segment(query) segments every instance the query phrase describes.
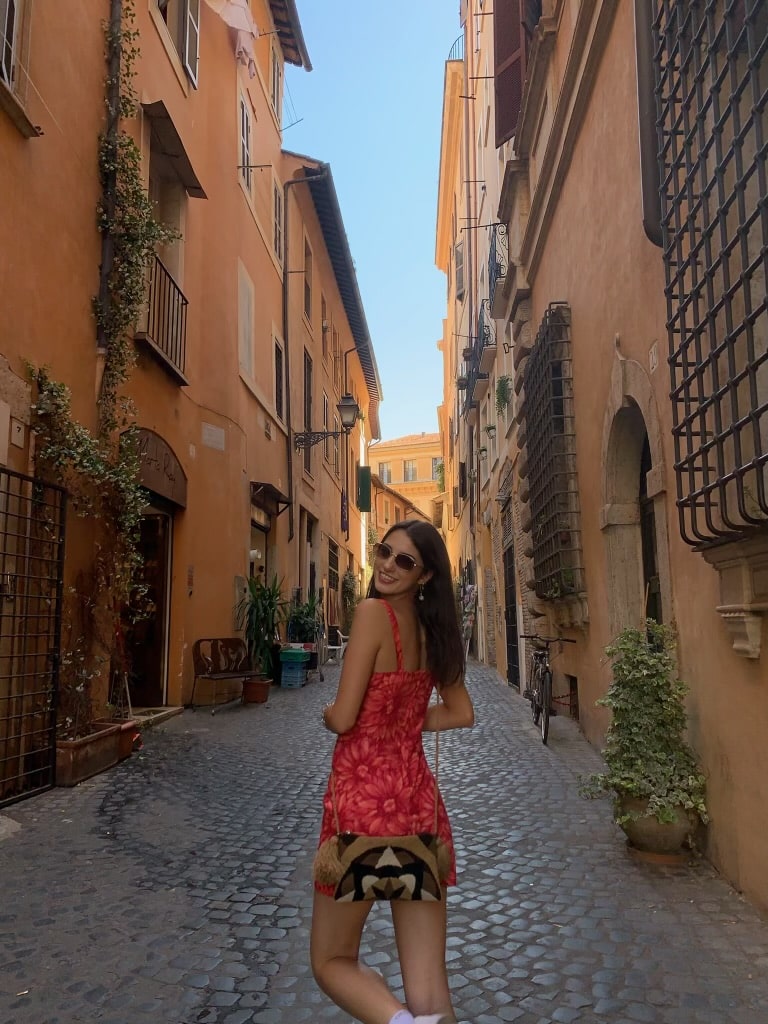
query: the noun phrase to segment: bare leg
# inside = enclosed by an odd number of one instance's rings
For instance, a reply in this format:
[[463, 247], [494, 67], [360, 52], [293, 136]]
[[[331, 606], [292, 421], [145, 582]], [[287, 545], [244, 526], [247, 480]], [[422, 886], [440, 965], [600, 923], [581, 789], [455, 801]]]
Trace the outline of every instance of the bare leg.
[[359, 962], [359, 947], [364, 925], [372, 906], [370, 902], [338, 903], [329, 897], [315, 892], [314, 899], [310, 952], [313, 974], [319, 986], [338, 1006], [364, 1024], [388, 1024], [395, 1013], [406, 1008], [395, 997], [380, 974]]
[[446, 898], [438, 903], [419, 901], [392, 901], [391, 908], [407, 1004], [413, 1016], [444, 1013], [451, 1020], [455, 1020], [448, 982], [445, 960], [446, 938]]

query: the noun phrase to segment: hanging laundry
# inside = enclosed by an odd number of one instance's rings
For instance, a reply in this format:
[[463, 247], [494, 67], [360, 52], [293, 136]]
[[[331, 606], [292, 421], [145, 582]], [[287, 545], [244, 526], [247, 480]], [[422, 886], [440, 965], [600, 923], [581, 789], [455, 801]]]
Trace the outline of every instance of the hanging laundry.
[[249, 77], [253, 78], [256, 74], [256, 64], [254, 43], [260, 34], [250, 11], [249, 0], [205, 0], [208, 4], [222, 19], [229, 26], [235, 30], [235, 54], [237, 62], [248, 68]]

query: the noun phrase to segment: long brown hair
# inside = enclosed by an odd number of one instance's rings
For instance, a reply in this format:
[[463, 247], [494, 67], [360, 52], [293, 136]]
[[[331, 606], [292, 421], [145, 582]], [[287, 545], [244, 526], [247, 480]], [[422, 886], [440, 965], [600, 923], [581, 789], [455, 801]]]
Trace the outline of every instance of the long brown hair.
[[[443, 540], [436, 528], [429, 523], [419, 520], [406, 520], [393, 525], [382, 538], [385, 543], [396, 530], [405, 532], [417, 550], [424, 566], [432, 575], [423, 587], [424, 601], [416, 599], [415, 604], [418, 617], [425, 631], [428, 668], [439, 686], [446, 686], [463, 680], [465, 669], [465, 657], [455, 600], [449, 557]], [[367, 597], [384, 598], [375, 587], [375, 576], [368, 585]]]

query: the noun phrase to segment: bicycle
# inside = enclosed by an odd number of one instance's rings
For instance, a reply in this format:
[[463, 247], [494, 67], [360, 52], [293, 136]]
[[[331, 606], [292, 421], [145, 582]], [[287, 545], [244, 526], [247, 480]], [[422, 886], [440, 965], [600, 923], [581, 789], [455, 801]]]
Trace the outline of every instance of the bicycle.
[[550, 666], [549, 651], [551, 644], [556, 642], [567, 643], [575, 643], [577, 641], [561, 637], [544, 637], [535, 634], [531, 635], [521, 634], [521, 639], [529, 639], [542, 646], [534, 647], [532, 654], [532, 669], [528, 687], [523, 694], [530, 700], [533, 723], [539, 727], [543, 744], [547, 744], [551, 710], [552, 690], [552, 674]]

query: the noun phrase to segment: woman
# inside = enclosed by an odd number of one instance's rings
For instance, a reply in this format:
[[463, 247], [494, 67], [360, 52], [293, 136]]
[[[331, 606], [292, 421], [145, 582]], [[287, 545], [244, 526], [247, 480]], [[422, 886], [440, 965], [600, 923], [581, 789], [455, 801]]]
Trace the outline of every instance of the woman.
[[[356, 608], [336, 699], [323, 710], [323, 724], [338, 736], [332, 761], [332, 779], [325, 796], [320, 843], [337, 833], [334, 795], [341, 829], [368, 835], [400, 835], [434, 831], [436, 789], [422, 746], [421, 732], [472, 726], [474, 719], [473, 706], [464, 684], [464, 653], [456, 611], [448, 555], [438, 531], [428, 523], [410, 519], [393, 526], [374, 550], [374, 568], [367, 598]], [[407, 1006], [394, 997], [381, 975], [359, 962], [360, 939], [372, 902], [335, 902], [332, 888], [315, 883], [311, 944], [312, 968], [319, 987], [340, 1007], [364, 1024], [445, 1024], [455, 1023], [445, 964], [446, 926], [446, 891], [438, 901], [392, 901], [391, 908]], [[455, 884], [455, 863], [450, 827], [442, 798], [438, 798], [438, 834], [451, 852], [447, 885]], [[439, 706], [429, 698], [436, 687], [441, 699]]]

